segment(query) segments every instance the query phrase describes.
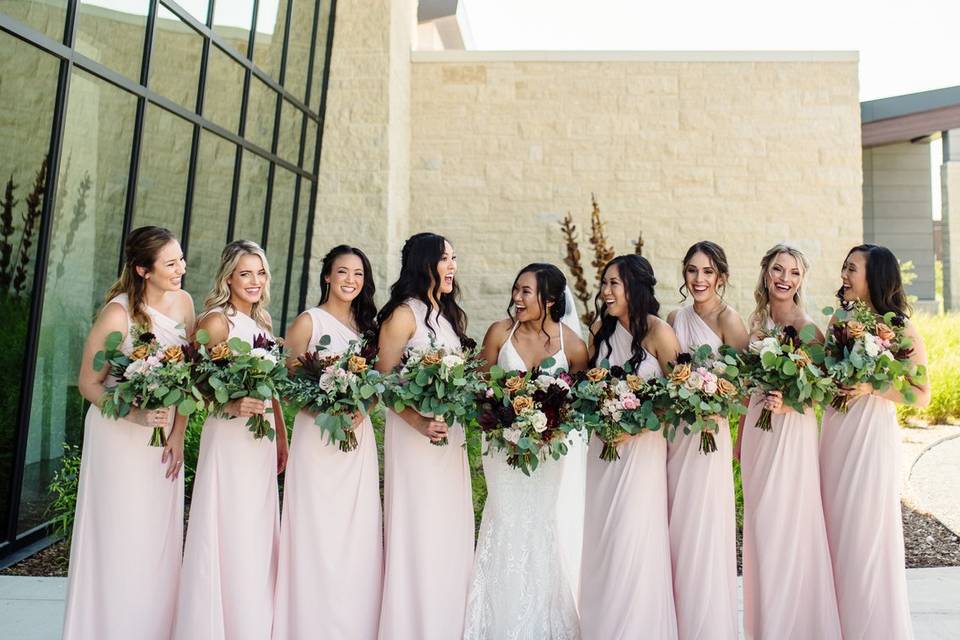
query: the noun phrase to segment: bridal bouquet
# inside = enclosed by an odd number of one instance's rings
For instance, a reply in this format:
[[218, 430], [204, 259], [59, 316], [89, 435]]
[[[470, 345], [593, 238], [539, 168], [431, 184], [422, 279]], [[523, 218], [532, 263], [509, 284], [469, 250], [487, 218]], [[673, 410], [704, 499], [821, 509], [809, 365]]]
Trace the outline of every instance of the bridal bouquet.
[[570, 391], [573, 380], [566, 372], [551, 374], [543, 372], [554, 365], [553, 359], [549, 358], [530, 372], [516, 371], [508, 372], [497, 366], [492, 367], [487, 388], [481, 395], [478, 422], [489, 443], [507, 453], [507, 464], [529, 476], [548, 455], [557, 460], [567, 453], [567, 436], [576, 426], [572, 416]]
[[605, 361], [580, 376], [573, 389], [574, 407], [584, 428], [604, 444], [599, 458], [608, 462], [620, 459], [616, 444], [617, 440], [625, 436], [639, 434], [642, 430], [657, 431], [661, 423], [654, 410], [655, 386], [632, 372], [631, 366], [609, 366]]
[[359, 444], [353, 426], [354, 416], [358, 414], [366, 416], [372, 406], [385, 391], [384, 378], [372, 366], [376, 359], [377, 343], [375, 337], [367, 336], [351, 342], [342, 354], [323, 354], [330, 342], [330, 337], [324, 334], [315, 349], [300, 356], [290, 378], [281, 386], [281, 394], [288, 399], [299, 409], [305, 409], [316, 414], [315, 424], [328, 434], [329, 443], [338, 443], [340, 451], [347, 452], [355, 450]]
[[[464, 339], [460, 349], [450, 349], [439, 346], [432, 340], [428, 346], [408, 349], [404, 354], [397, 369], [385, 378], [385, 401], [397, 414], [410, 407], [422, 415], [441, 418], [451, 427], [456, 421], [462, 425], [477, 417], [477, 395], [484, 389], [484, 377], [481, 368], [484, 363], [473, 340]], [[444, 438], [432, 443], [439, 446], [448, 445], [448, 438]]]
[[[840, 387], [851, 387], [861, 383], [868, 383], [878, 390], [884, 390], [891, 386], [898, 390], [909, 403], [916, 397], [912, 385], [925, 379], [925, 368], [914, 365], [910, 360], [913, 349], [911, 339], [905, 335], [903, 318], [892, 312], [879, 316], [860, 300], [849, 309], [823, 309], [826, 315], [836, 314], [836, 318], [827, 335], [825, 346], [825, 364], [828, 373]], [[847, 410], [848, 396], [838, 393], [830, 404], [837, 410], [843, 412]]]
[[[134, 326], [131, 332], [132, 349], [129, 356], [118, 349], [123, 340], [122, 332], [111, 332], [106, 338], [105, 349], [96, 353], [93, 360], [93, 368], [99, 372], [105, 364], [109, 366], [109, 374], [112, 378], [100, 404], [103, 415], [115, 419], [127, 416], [133, 408], [149, 411], [175, 406], [181, 415], [188, 416], [203, 404], [203, 397], [191, 382], [191, 369], [180, 346], [173, 345], [166, 347], [161, 346], [153, 334], [141, 327]], [[166, 436], [164, 428], [154, 427], [149, 446], [166, 446]]]
[[[252, 344], [235, 337], [201, 351], [202, 356], [196, 367], [198, 374], [203, 376], [213, 395], [212, 410], [222, 416], [227, 403], [238, 398], [249, 397], [269, 402], [275, 396], [287, 377], [287, 373], [281, 347], [278, 343], [263, 334], [255, 336]], [[246, 424], [256, 440], [266, 437], [272, 441], [276, 432], [264, 415], [257, 414], [250, 417]], [[208, 337], [201, 330], [198, 334], [198, 342], [203, 346]]]
[[718, 419], [724, 418], [733, 411], [743, 413], [747, 408], [738, 400], [742, 394], [739, 383], [739, 368], [735, 352], [728, 347], [721, 347], [721, 353], [716, 355], [710, 345], [703, 345], [691, 353], [680, 353], [668, 375], [655, 381], [657, 388], [655, 405], [661, 413], [662, 419], [669, 427], [665, 434], [671, 439], [682, 424], [685, 433], [700, 433], [699, 452], [707, 454], [717, 450], [714, 433], [719, 429]]
[[[776, 328], [751, 343], [742, 355], [744, 373], [748, 388], [762, 392], [781, 391], [784, 403], [802, 414], [807, 406], [831, 400], [836, 391], [835, 384], [823, 368], [824, 354], [823, 346], [814, 342], [816, 332], [814, 325], [808, 325], [800, 332], [790, 325], [780, 328]], [[760, 429], [770, 431], [772, 413], [764, 407], [756, 424]]]

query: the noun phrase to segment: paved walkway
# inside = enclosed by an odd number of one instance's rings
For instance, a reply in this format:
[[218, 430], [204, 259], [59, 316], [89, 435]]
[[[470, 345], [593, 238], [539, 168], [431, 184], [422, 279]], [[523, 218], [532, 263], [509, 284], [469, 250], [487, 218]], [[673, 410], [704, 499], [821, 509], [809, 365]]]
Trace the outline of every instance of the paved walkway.
[[906, 491], [910, 500], [919, 508], [932, 514], [954, 533], [960, 536], [960, 427], [942, 427], [937, 430], [936, 438], [923, 447], [912, 459], [904, 460], [906, 477]]
[[[60, 637], [66, 587], [66, 578], [0, 576], [0, 638], [15, 640], [55, 640]], [[955, 640], [960, 637], [960, 568], [907, 569], [908, 588], [916, 640]]]

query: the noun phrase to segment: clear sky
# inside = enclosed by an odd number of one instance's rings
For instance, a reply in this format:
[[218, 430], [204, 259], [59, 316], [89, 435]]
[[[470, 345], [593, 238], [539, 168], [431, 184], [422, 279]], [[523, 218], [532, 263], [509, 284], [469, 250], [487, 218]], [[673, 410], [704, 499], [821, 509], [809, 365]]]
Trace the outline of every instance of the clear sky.
[[862, 101], [951, 86], [960, 85], [960, 0], [480, 0], [464, 0], [476, 50], [854, 50], [860, 51], [860, 92]]

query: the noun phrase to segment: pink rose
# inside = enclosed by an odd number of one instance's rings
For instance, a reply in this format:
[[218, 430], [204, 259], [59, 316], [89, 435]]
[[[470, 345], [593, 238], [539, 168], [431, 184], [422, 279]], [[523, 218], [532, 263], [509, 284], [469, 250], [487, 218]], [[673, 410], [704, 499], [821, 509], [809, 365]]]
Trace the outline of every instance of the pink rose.
[[640, 407], [640, 403], [638, 399], [635, 395], [631, 393], [623, 396], [620, 400], [622, 406], [624, 410], [635, 410]]

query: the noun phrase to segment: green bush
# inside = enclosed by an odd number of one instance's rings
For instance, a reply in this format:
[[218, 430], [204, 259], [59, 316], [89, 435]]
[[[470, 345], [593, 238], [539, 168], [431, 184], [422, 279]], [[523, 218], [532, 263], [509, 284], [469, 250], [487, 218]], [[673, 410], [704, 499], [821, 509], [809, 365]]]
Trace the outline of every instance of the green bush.
[[49, 492], [54, 497], [47, 510], [48, 515], [52, 516], [52, 528], [54, 535], [61, 536], [65, 539], [68, 549], [71, 542], [78, 490], [80, 466], [81, 459], [79, 446], [69, 444], [65, 444], [59, 468], [55, 473], [48, 486]]
[[932, 423], [938, 423], [960, 418], [960, 314], [952, 313], [937, 315], [919, 315], [912, 319], [924, 341], [928, 359], [928, 375], [931, 385], [931, 401], [928, 407], [921, 409], [906, 405], [898, 405], [898, 416], [901, 421], [917, 420]]

